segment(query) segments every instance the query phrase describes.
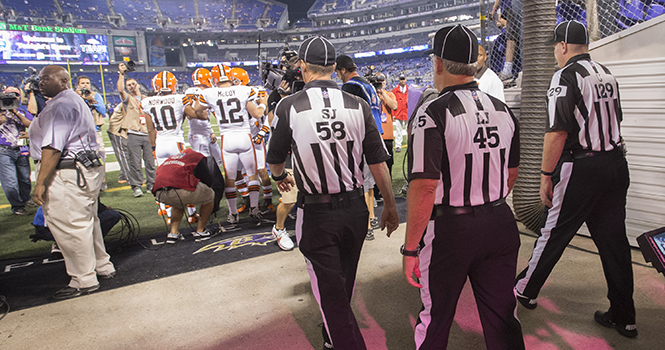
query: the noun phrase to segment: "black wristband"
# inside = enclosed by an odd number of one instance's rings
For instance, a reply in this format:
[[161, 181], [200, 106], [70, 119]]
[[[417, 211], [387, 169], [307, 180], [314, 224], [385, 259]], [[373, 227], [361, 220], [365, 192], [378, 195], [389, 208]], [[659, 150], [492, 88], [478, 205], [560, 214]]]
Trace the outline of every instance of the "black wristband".
[[402, 245], [400, 248], [400, 253], [404, 256], [417, 257], [419, 256], [420, 248], [419, 246], [416, 250], [407, 250], [405, 249], [405, 245]]
[[276, 176], [273, 174], [271, 175], [274, 181], [281, 181], [285, 179], [288, 175], [289, 174], [285, 171], [281, 174], [283, 175]]
[[554, 171], [550, 172], [547, 172], [541, 169], [541, 171], [540, 171], [542, 175], [548, 176], [552, 176], [554, 173]]

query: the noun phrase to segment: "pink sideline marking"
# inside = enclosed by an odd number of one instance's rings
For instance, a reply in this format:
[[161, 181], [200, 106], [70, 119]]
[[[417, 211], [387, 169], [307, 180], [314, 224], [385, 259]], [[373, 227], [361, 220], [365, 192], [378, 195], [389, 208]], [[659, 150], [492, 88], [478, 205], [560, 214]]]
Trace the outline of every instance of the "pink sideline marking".
[[608, 344], [606, 340], [595, 336], [589, 336], [578, 334], [563, 328], [553, 323], [549, 322], [547, 324], [569, 345], [575, 350], [611, 350], [615, 349]]

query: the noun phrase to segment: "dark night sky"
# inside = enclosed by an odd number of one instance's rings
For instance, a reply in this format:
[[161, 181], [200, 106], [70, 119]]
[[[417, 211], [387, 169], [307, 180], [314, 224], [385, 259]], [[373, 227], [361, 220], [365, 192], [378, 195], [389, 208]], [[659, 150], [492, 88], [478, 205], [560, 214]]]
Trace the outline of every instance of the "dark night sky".
[[307, 12], [312, 5], [316, 0], [276, 0], [282, 3], [288, 5], [289, 13], [289, 19], [291, 22], [291, 24], [295, 23], [298, 19], [307, 17]]

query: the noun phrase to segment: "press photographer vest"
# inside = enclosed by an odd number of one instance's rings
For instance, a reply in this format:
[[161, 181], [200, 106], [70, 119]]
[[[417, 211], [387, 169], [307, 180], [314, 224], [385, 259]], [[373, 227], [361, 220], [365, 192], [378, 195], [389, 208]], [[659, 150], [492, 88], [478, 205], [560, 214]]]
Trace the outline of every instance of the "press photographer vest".
[[147, 127], [145, 121], [145, 116], [142, 116], [141, 108], [139, 100], [134, 96], [130, 94], [127, 94], [127, 99], [123, 103], [125, 110], [125, 123], [124, 128], [130, 131], [136, 131], [141, 132], [147, 134], [148, 132]]

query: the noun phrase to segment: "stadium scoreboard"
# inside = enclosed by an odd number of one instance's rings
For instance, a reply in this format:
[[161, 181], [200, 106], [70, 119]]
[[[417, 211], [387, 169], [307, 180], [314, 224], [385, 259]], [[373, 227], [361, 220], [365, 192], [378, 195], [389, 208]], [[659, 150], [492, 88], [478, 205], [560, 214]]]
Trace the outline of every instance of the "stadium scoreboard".
[[91, 65], [109, 65], [109, 51], [106, 35], [88, 33], [86, 29], [67, 27], [14, 24], [0, 22], [0, 64], [58, 64]]

